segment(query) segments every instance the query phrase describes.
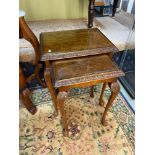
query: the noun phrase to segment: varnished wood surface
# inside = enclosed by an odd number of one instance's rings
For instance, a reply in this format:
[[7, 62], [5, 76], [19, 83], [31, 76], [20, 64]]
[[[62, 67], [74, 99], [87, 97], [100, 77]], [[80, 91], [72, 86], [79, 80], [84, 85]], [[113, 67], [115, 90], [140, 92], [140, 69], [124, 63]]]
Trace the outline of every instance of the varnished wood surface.
[[100, 80], [108, 78], [115, 78], [124, 75], [123, 73], [117, 66], [114, 62], [112, 62], [108, 55], [98, 55], [94, 56], [91, 56], [78, 58], [55, 61], [52, 64], [50, 68], [51, 68], [51, 73], [53, 77], [52, 77], [55, 83], [55, 87], [58, 87], [73, 84], [77, 83], [86, 82], [93, 80]]
[[91, 28], [93, 29], [84, 29], [72, 30], [53, 32], [49, 32], [41, 33], [40, 38], [41, 59], [43, 61], [48, 60], [52, 60], [68, 58], [84, 56], [100, 54], [102, 53], [117, 52], [118, 50], [115, 46], [106, 36], [101, 33], [99, 29], [95, 28]]

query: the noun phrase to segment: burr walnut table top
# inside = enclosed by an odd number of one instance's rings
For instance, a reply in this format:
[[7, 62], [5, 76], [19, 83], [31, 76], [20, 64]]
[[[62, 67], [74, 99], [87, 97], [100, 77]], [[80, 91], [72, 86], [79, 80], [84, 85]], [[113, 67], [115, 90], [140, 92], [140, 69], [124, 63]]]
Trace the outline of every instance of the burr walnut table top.
[[40, 41], [41, 59], [42, 61], [51, 60], [55, 60], [69, 58], [84, 56], [100, 54], [104, 53], [117, 52], [118, 50], [115, 46], [106, 36], [101, 33], [99, 29], [95, 28], [91, 28], [93, 29], [87, 29], [69, 30], [65, 31], [49, 32], [41, 33], [40, 36]]
[[94, 56], [90, 56], [77, 58], [61, 60], [53, 61], [50, 68], [52, 79], [54, 87], [59, 87], [71, 85], [79, 83], [79, 84], [84, 83], [91, 81], [101, 81], [107, 79], [109, 80], [110, 79], [116, 78], [120, 76], [123, 76], [124, 74], [117, 66], [114, 62], [112, 62], [108, 55], [98, 55]]

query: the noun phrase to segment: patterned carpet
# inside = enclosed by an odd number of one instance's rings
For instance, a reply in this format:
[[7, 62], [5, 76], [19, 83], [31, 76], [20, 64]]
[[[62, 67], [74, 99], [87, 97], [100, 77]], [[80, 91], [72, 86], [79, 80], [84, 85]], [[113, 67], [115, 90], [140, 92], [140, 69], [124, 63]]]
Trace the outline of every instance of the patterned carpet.
[[[62, 128], [60, 120], [60, 115], [55, 116], [53, 104], [52, 104], [50, 95], [47, 89], [40, 89], [36, 90], [32, 93], [31, 98], [33, 102], [37, 107], [38, 111], [35, 115], [31, 115], [21, 104], [20, 107], [20, 145], [19, 147], [20, 151], [20, 155], [134, 155], [134, 139], [135, 127], [134, 114], [130, 110], [127, 105], [125, 101], [119, 93], [108, 113], [107, 118], [108, 126], [103, 126], [100, 121], [104, 108], [98, 105], [98, 102], [100, 93], [101, 85], [97, 85], [94, 89], [95, 93], [95, 98], [90, 98], [88, 93], [90, 88], [74, 89], [69, 92], [69, 96], [65, 103], [65, 108], [67, 115], [67, 119], [69, 123], [69, 138], [63, 137], [62, 132]], [[107, 87], [104, 97], [106, 101], [109, 97], [110, 91]]]

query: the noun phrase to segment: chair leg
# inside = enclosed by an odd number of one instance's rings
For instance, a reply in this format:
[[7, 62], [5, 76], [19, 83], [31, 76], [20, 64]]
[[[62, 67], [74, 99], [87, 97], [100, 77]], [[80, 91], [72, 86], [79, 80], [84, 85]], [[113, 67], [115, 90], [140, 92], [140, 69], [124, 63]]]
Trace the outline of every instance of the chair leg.
[[53, 102], [55, 109], [57, 115], [58, 113], [57, 100], [55, 95], [53, 86], [52, 86], [50, 72], [49, 70], [45, 70], [44, 75], [44, 79], [45, 77], [46, 84], [50, 92], [52, 98], [53, 100]]
[[63, 134], [65, 135], [63, 136], [68, 136], [68, 126], [65, 112], [64, 108], [64, 104], [65, 100], [67, 97], [67, 92], [59, 92], [57, 97], [57, 101], [60, 112], [62, 119], [63, 126], [64, 130]]
[[37, 109], [35, 105], [33, 105], [29, 97], [30, 92], [28, 88], [24, 89], [20, 94], [20, 97], [22, 101], [22, 102], [29, 112], [33, 115], [37, 112]]
[[29, 96], [31, 92], [30, 91], [27, 87], [26, 82], [26, 80], [23, 73], [22, 69], [19, 65], [19, 85], [20, 93], [20, 97], [24, 105], [31, 114], [35, 114], [37, 110], [36, 106], [34, 105], [33, 104], [30, 99]]
[[107, 83], [105, 83], [107, 82], [103, 83], [100, 97], [99, 101], [99, 105], [102, 106], [104, 106], [104, 102], [103, 97], [104, 93]]
[[103, 112], [102, 123], [104, 125], [106, 125], [105, 119], [108, 111], [110, 107], [111, 107], [114, 100], [118, 94], [120, 90], [120, 87], [118, 83], [116, 82], [112, 82], [114, 83], [110, 83], [111, 95], [106, 106], [104, 113]]
[[91, 86], [90, 89], [91, 89], [90, 92], [90, 97], [92, 97], [93, 99], [94, 95], [94, 86]]
[[100, 10], [99, 11], [102, 16], [103, 16], [103, 6], [100, 6]]

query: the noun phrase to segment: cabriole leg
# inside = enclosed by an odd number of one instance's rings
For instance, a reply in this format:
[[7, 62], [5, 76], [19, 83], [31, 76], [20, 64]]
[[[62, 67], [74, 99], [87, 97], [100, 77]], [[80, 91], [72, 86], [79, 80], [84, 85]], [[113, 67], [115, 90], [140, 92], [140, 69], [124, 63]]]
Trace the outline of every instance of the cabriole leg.
[[106, 82], [102, 85], [101, 96], [100, 94], [99, 104], [100, 106], [104, 106], [104, 102], [103, 97], [104, 93], [107, 83]]
[[59, 92], [57, 97], [57, 101], [61, 116], [62, 120], [62, 122], [64, 130], [64, 136], [68, 136], [68, 126], [65, 112], [64, 108], [64, 104], [65, 100], [67, 97], [67, 92]]
[[46, 82], [46, 84], [50, 92], [52, 99], [53, 99], [53, 103], [55, 108], [56, 114], [58, 114], [57, 101], [54, 91], [54, 89], [52, 85], [51, 80], [50, 71], [46, 69], [44, 73], [44, 77]]
[[111, 95], [106, 106], [104, 113], [103, 112], [102, 123], [104, 125], [106, 125], [106, 122], [105, 121], [107, 113], [110, 107], [111, 107], [114, 100], [118, 94], [120, 90], [120, 87], [118, 83], [117, 82], [114, 82], [109, 84], [110, 86], [111, 91]]

